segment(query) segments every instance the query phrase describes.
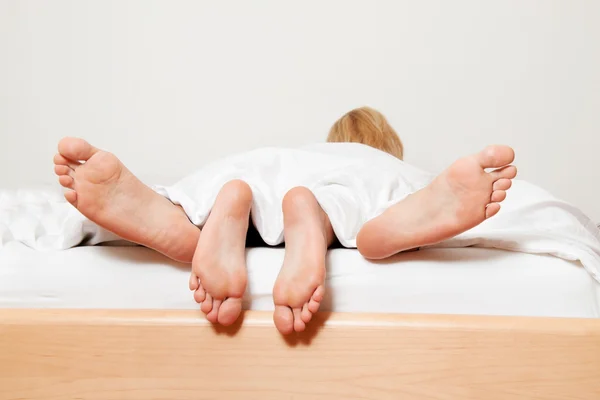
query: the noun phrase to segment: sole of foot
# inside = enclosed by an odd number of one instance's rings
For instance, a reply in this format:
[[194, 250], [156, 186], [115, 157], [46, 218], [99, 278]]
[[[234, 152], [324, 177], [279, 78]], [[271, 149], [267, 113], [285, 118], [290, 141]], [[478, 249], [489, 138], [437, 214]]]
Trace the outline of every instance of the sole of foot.
[[58, 145], [58, 153], [54, 158], [54, 170], [61, 185], [66, 188], [65, 199], [93, 222], [127, 240], [156, 250], [177, 261], [190, 262], [192, 258], [199, 235], [199, 229], [192, 225], [182, 210], [144, 184], [131, 173], [115, 155], [96, 148], [83, 139], [75, 138], [63, 138]]
[[324, 283], [326, 274], [326, 253], [333, 236], [333, 232], [328, 219], [310, 190], [303, 188], [293, 188], [285, 197], [283, 201], [285, 249], [284, 263], [274, 286], [273, 295], [275, 309], [273, 317], [275, 325], [279, 332], [285, 335], [295, 332], [302, 332], [318, 310], [324, 297], [325, 291]]
[[512, 148], [498, 145], [488, 147], [478, 153], [459, 159], [432, 181], [428, 186], [409, 196], [363, 226], [357, 237], [357, 248], [368, 259], [383, 259], [402, 251], [433, 244], [449, 239], [476, 226], [497, 214], [501, 207], [500, 203], [506, 198], [506, 191], [510, 188], [517, 173], [516, 167], [510, 165], [514, 160], [514, 152]]
[[192, 264], [192, 273], [190, 279], [190, 290], [194, 291], [194, 298], [201, 306], [201, 310], [210, 322], [227, 326], [233, 324], [240, 315], [242, 308], [242, 300], [247, 284], [247, 276], [245, 256], [245, 244], [249, 221], [249, 215], [252, 202], [252, 192], [250, 188], [245, 182], [236, 180], [225, 184], [218, 194], [210, 215], [203, 229]]

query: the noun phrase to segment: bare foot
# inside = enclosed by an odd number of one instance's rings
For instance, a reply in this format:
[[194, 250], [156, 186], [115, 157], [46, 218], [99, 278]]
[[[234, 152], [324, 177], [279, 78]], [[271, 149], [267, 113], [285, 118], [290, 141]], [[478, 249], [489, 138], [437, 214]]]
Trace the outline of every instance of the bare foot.
[[[506, 146], [489, 146], [479, 153], [459, 159], [427, 186], [386, 210], [383, 214], [366, 223], [357, 235], [357, 246], [362, 255], [371, 259], [382, 259], [402, 251], [422, 246], [434, 244], [450, 238], [476, 226], [499, 212], [500, 204], [506, 197], [506, 191], [510, 188], [517, 171], [515, 167], [510, 165], [514, 160], [514, 150]], [[489, 168], [497, 168], [490, 172], [485, 172]]]
[[240, 314], [242, 307], [242, 299], [247, 283], [247, 275], [245, 257], [245, 247], [249, 221], [249, 215], [252, 203], [252, 192], [249, 186], [243, 181], [235, 180], [224, 185], [217, 196], [216, 200], [208, 219], [202, 230], [202, 238], [198, 243], [197, 249], [192, 263], [192, 273], [190, 279], [190, 290], [194, 290], [194, 299], [201, 304], [201, 309], [206, 315], [207, 319], [213, 323], [219, 323], [225, 326], [233, 324]]
[[129, 241], [140, 244], [158, 251], [175, 260], [190, 263], [201, 231], [191, 223], [181, 208], [177, 207], [145, 185], [130, 172], [113, 154], [97, 149], [84, 140], [76, 138], [63, 138], [58, 145], [59, 153], [54, 156], [55, 171], [62, 186], [69, 189], [65, 194], [65, 198], [85, 216], [102, 227]]
[[274, 316], [274, 322], [278, 330], [283, 334], [288, 334], [294, 331], [299, 332], [303, 331], [315, 312], [317, 312], [325, 292], [324, 284], [326, 272], [325, 262], [327, 249], [333, 239], [334, 235], [328, 217], [321, 208], [310, 190], [302, 187], [291, 189], [285, 196], [282, 204], [284, 220], [285, 254], [284, 263], [274, 286], [273, 293], [275, 307]]

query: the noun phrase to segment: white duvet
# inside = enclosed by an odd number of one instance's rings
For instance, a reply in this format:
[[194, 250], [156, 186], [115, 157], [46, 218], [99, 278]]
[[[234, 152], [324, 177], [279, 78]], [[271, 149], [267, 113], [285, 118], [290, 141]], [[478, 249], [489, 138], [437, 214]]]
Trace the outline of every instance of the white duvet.
[[[193, 223], [201, 227], [206, 221], [217, 193], [223, 184], [233, 179], [242, 179], [251, 186], [253, 193], [252, 220], [264, 241], [272, 246], [283, 241], [283, 228], [281, 202], [286, 192], [294, 186], [304, 186], [310, 188], [329, 217], [339, 242], [346, 247], [355, 247], [356, 234], [364, 222], [378, 215], [388, 207], [429, 183], [434, 175], [409, 165], [387, 154], [363, 145], [343, 143], [314, 145], [298, 149], [266, 148], [232, 156], [203, 167], [172, 186], [154, 186], [158, 193], [181, 205]], [[475, 228], [432, 247], [461, 247], [472, 246], [494, 248], [533, 253], [545, 253], [569, 260], [579, 260], [589, 273], [600, 283], [600, 231], [580, 210], [527, 182], [515, 180], [499, 214]], [[83, 244], [93, 245], [120, 239], [90, 222], [63, 199], [61, 190], [27, 189], [12, 191], [0, 189], [0, 247], [10, 241], [18, 241], [38, 250], [60, 250]]]

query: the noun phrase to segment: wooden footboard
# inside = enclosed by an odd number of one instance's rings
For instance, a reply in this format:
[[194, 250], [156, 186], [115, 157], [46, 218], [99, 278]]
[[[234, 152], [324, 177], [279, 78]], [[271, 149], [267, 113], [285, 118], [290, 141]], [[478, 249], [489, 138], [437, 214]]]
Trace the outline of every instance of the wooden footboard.
[[246, 312], [242, 323], [230, 329], [217, 329], [206, 323], [199, 313], [186, 311], [94, 310], [38, 310], [4, 309], [0, 311], [0, 399], [9, 399], [392, 399], [600, 399], [600, 320], [467, 316], [446, 316], [321, 313], [305, 334], [284, 339], [274, 329], [270, 313]]

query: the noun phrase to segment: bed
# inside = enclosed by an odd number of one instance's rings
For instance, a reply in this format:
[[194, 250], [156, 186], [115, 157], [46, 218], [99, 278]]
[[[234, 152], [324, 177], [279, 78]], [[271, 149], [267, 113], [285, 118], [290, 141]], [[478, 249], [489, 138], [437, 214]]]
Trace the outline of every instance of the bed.
[[91, 246], [56, 252], [36, 251], [14, 241], [0, 249], [0, 398], [5, 399], [158, 399], [167, 398], [190, 399], [283, 399], [381, 398], [424, 399], [599, 399], [600, 391], [600, 287], [579, 264], [554, 257], [480, 248], [434, 249], [406, 253], [382, 263], [367, 263], [355, 250], [333, 249], [328, 256], [328, 295], [318, 316], [307, 332], [284, 338], [275, 331], [271, 318], [271, 288], [283, 258], [283, 248], [252, 248], [248, 250], [249, 287], [242, 321], [230, 328], [215, 328], [205, 321], [187, 289], [188, 268], [141, 247]]
[[[386, 263], [368, 264], [352, 250], [335, 249], [329, 255], [328, 297], [306, 333], [282, 338], [271, 321], [271, 287], [282, 258], [282, 249], [248, 249], [250, 284], [242, 322], [226, 330], [208, 325], [187, 289], [188, 269], [140, 247], [90, 246], [63, 251], [37, 251], [16, 242], [64, 249], [81, 241], [77, 234], [91, 235], [85, 223], [68, 224], [72, 235], [44, 242], [24, 217], [3, 231], [3, 190], [54, 183], [52, 159], [61, 136], [80, 136], [114, 153], [147, 184], [177, 182], [184, 174], [222, 156], [263, 146], [296, 146], [324, 141], [330, 125], [353, 107], [369, 105], [382, 111], [403, 139], [408, 163], [434, 172], [488, 144], [502, 142], [515, 147], [520, 176], [571, 202], [599, 222], [600, 60], [600, 1], [442, 1], [314, 2], [238, 1], [20, 1], [0, 1], [0, 400], [9, 399], [491, 399], [600, 400], [600, 323], [599, 286], [581, 264], [554, 257], [480, 248], [426, 250], [403, 254]], [[530, 227], [547, 220], [542, 233], [575, 233], [556, 223], [556, 206], [543, 216], [530, 209], [505, 220], [507, 225], [493, 228], [508, 247], [524, 242], [526, 231], [512, 229], [520, 222]], [[27, 193], [32, 212], [45, 216], [45, 227], [59, 232], [69, 208], [54, 215], [35, 203], [42, 195]], [[600, 279], [600, 249], [593, 261]], [[500, 215], [510, 217], [505, 204]], [[565, 253], [564, 246], [549, 249]]]

